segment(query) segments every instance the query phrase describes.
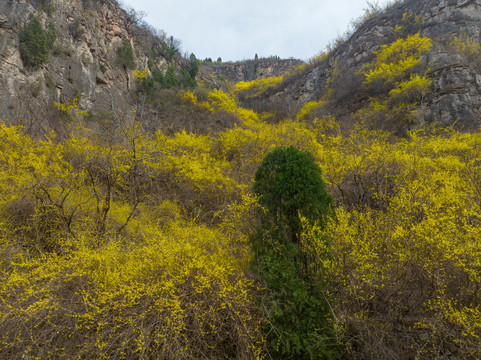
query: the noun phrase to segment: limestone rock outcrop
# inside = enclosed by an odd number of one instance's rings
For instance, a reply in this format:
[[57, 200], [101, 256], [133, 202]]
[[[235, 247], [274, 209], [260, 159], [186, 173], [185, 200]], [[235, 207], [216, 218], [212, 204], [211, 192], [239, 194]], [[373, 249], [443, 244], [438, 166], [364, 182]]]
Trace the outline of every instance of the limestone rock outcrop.
[[204, 77], [223, 79], [227, 80], [231, 82], [248, 81], [282, 75], [287, 72], [304, 63], [300, 60], [294, 59], [281, 59], [274, 57], [257, 60], [250, 60], [232, 63], [215, 63], [203, 62], [201, 65], [201, 72]]
[[[307, 101], [319, 99], [327, 89], [335, 67], [339, 66], [350, 74], [354, 74], [375, 57], [373, 53], [383, 45], [395, 41], [395, 27], [402, 25], [403, 14], [408, 13], [420, 15], [422, 20], [412, 32], [420, 31], [421, 35], [434, 39], [436, 44], [427, 56], [427, 62], [431, 70], [430, 77], [433, 81], [433, 88], [429, 99], [423, 110], [423, 120], [434, 120], [449, 125], [454, 123], [467, 130], [473, 130], [481, 126], [481, 61], [464, 57], [447, 46], [446, 42], [456, 36], [470, 39], [479, 43], [481, 39], [481, 0], [405, 0], [390, 5], [387, 9], [364, 22], [345, 42], [333, 50], [326, 59], [283, 84], [278, 88], [266, 94], [266, 101], [276, 101], [299, 107]], [[355, 96], [351, 96], [345, 100], [351, 107], [356, 107], [355, 101], [361, 101]]]
[[[135, 44], [134, 40], [141, 30], [133, 23], [128, 13], [121, 8], [115, 0], [52, 0], [48, 2], [52, 7], [47, 11], [41, 6], [42, 2], [31, 0], [8, 0], [0, 2], [0, 118], [21, 124], [23, 119], [28, 117], [28, 112], [35, 112], [54, 102], [69, 102], [77, 97], [80, 107], [85, 110], [108, 109], [126, 110], [130, 93], [134, 90], [136, 84], [132, 71], [118, 63], [117, 49], [126, 41], [132, 44], [138, 69], [146, 68], [148, 59], [142, 48]], [[57, 39], [50, 52], [49, 61], [34, 69], [24, 66], [19, 49], [19, 33], [24, 26], [33, 16], [38, 17], [45, 29], [51, 21], [55, 26]], [[157, 62], [165, 60], [158, 57]]]

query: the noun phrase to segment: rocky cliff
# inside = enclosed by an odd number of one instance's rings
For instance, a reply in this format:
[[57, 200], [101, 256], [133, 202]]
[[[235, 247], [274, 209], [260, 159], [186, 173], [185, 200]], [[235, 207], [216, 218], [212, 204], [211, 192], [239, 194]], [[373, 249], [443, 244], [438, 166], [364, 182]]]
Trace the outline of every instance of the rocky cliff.
[[231, 82], [248, 81], [263, 78], [282, 75], [286, 72], [290, 71], [295, 67], [304, 63], [300, 60], [294, 59], [281, 59], [274, 57], [256, 60], [249, 60], [241, 62], [229, 63], [217, 63], [203, 62], [201, 65], [201, 73], [203, 77], [211, 79], [224, 79]]
[[[118, 50], [125, 42], [133, 48], [135, 68], [142, 70], [150, 66], [166, 70], [165, 40], [137, 22], [135, 16], [120, 8], [116, 0], [0, 0], [0, 118], [15, 123], [25, 123], [30, 115], [37, 117], [39, 112], [56, 102], [68, 103], [77, 97], [81, 110], [129, 111], [136, 95], [139, 82], [133, 74], [133, 69], [119, 62]], [[333, 114], [353, 113], [368, 101], [368, 95], [362, 92], [359, 70], [374, 58], [374, 51], [396, 39], [396, 28], [402, 26], [411, 34], [418, 32], [433, 39], [435, 45], [424, 58], [430, 69], [429, 76], [433, 83], [430, 95], [419, 110], [418, 122], [437, 121], [447, 124], [455, 123], [468, 130], [480, 127], [481, 119], [481, 50], [474, 56], [463, 54], [449, 46], [449, 40], [456, 36], [474, 41], [479, 46], [481, 35], [481, 0], [407, 0], [398, 1], [363, 21], [347, 40], [332, 50], [325, 59], [292, 75], [278, 87], [265, 92], [261, 98], [251, 99], [252, 107], [268, 111], [282, 109], [285, 113], [292, 114], [307, 101], [320, 99], [328, 92], [336, 73], [337, 83]], [[283, 60], [273, 58], [233, 63], [202, 63], [200, 75], [208, 84], [217, 87], [222, 86], [222, 79], [234, 82], [281, 75], [303, 63], [297, 59]], [[19, 50], [19, 34], [33, 17], [37, 17], [45, 30], [53, 23], [57, 37], [50, 50], [48, 62], [36, 67], [26, 66]], [[415, 14], [420, 21], [405, 23], [403, 14]], [[181, 67], [179, 58], [174, 66]]]
[[[160, 46], [159, 40], [145, 29], [138, 26], [131, 14], [121, 9], [116, 1], [112, 0], [91, 1], [87, 0], [52, 0], [48, 1], [28, 0], [5, 0], [0, 2], [0, 118], [18, 123], [29, 117], [29, 112], [35, 112], [54, 102], [70, 102], [76, 97], [79, 101], [79, 107], [85, 110], [106, 109], [126, 109], [130, 96], [136, 85], [132, 70], [119, 63], [117, 50], [125, 41], [132, 45], [137, 69], [145, 69], [148, 61], [148, 52]], [[32, 17], [37, 17], [45, 29], [52, 23], [58, 36], [49, 53], [49, 61], [35, 68], [27, 67], [22, 59], [19, 49], [19, 34]], [[156, 55], [155, 60], [160, 67], [165, 59]]]
[[[432, 92], [422, 112], [423, 121], [437, 121], [447, 124], [456, 124], [468, 130], [476, 128], [481, 124], [481, 70], [479, 59], [470, 58], [452, 49], [446, 42], [456, 36], [470, 39], [479, 44], [481, 31], [481, 0], [406, 0], [392, 4], [388, 8], [366, 20], [345, 42], [333, 50], [327, 58], [285, 82], [278, 88], [266, 94], [266, 100], [284, 103], [299, 107], [307, 101], [319, 99], [328, 89], [335, 67], [342, 73], [345, 92], [340, 94], [340, 107], [355, 109], [363, 99], [358, 97], [355, 89], [349, 89], [349, 83], [359, 81], [356, 74], [364, 65], [373, 59], [373, 53], [383, 45], [396, 40], [395, 28], [404, 25], [412, 34], [420, 30], [421, 35], [433, 38], [435, 45], [427, 55], [426, 61], [431, 70], [429, 75], [433, 82]], [[420, 23], [407, 25], [402, 23], [403, 15], [408, 13], [419, 15]]]

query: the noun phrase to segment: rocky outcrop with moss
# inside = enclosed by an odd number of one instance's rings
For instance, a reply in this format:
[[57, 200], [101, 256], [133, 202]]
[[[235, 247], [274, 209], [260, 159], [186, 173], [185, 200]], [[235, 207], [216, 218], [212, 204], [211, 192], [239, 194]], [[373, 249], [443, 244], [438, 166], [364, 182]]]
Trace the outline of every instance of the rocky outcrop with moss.
[[353, 112], [367, 101], [369, 94], [363, 93], [359, 73], [365, 65], [374, 59], [374, 52], [380, 49], [382, 45], [392, 43], [397, 38], [420, 32], [421, 36], [430, 37], [434, 42], [434, 46], [424, 59], [429, 69], [429, 75], [433, 82], [430, 96], [418, 111], [418, 122], [435, 121], [445, 124], [455, 124], [467, 130], [477, 128], [481, 123], [481, 48], [480, 44], [481, 22], [481, 1], [473, 0], [429, 0], [425, 1], [408, 0], [396, 2], [366, 18], [346, 40], [336, 47], [323, 59], [282, 83], [279, 87], [265, 94], [265, 100], [288, 104], [299, 108], [305, 102], [322, 99], [330, 89], [335, 91], [334, 105], [339, 113]]
[[[86, 110], [111, 109], [123, 110], [127, 108], [131, 93], [137, 85], [131, 68], [143, 70], [152, 58], [160, 68], [167, 62], [160, 52], [162, 39], [153, 35], [145, 28], [139, 26], [134, 16], [121, 8], [115, 0], [92, 1], [86, 0], [52, 0], [48, 1], [24, 0], [21, 1], [1, 1], [0, 6], [0, 74], [0, 111], [2, 119], [20, 123], [29, 118], [29, 114], [55, 102], [71, 102], [74, 98], [78, 99], [80, 107]], [[49, 50], [47, 61], [32, 67], [20, 50], [22, 41], [20, 34], [32, 19], [38, 19], [45, 31], [53, 27], [56, 33], [56, 39]], [[118, 51], [125, 44], [129, 45], [131, 55], [130, 64], [125, 63], [125, 53]]]
[[303, 61], [296, 59], [281, 59], [277, 57], [273, 57], [254, 60], [248, 60], [240, 62], [212, 63], [214, 62], [202, 62], [201, 67], [201, 73], [204, 78], [212, 80], [227, 80], [231, 82], [248, 81], [282, 75], [287, 72], [292, 71], [292, 69], [303, 64]]

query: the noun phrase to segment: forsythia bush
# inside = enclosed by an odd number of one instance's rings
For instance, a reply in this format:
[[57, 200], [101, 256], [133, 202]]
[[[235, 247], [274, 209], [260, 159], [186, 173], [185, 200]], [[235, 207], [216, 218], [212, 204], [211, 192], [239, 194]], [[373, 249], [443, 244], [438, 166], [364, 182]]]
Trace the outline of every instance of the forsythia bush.
[[[127, 125], [123, 131], [125, 138], [111, 147], [106, 147], [86, 128], [72, 128], [72, 136], [61, 143], [55, 141], [53, 134], [45, 140], [34, 140], [22, 134], [21, 129], [2, 124], [0, 130], [2, 198], [1, 207], [1, 251], [0, 322], [2, 330], [0, 352], [2, 358], [150, 358], [198, 358], [208, 353], [213, 357], [252, 358], [260, 356], [263, 341], [259, 328], [259, 315], [252, 295], [256, 293], [255, 282], [247, 275], [248, 247], [246, 235], [237, 231], [241, 217], [245, 221], [255, 205], [249, 198], [228, 201], [229, 193], [242, 191], [237, 182], [223, 174], [223, 162], [213, 161], [208, 155], [209, 139], [181, 134], [169, 139], [160, 133], [154, 136], [147, 135], [135, 124]], [[211, 228], [189, 217], [203, 214], [181, 215], [188, 210], [188, 199], [184, 207], [160, 195], [170, 186], [182, 187], [181, 192], [206, 192], [209, 197], [220, 196], [222, 203], [229, 201], [230, 205], [217, 214], [217, 226]], [[196, 160], [187, 161], [192, 149]]]
[[376, 57], [372, 63], [366, 65], [361, 72], [364, 77], [364, 85], [375, 95], [370, 98], [369, 104], [357, 112], [356, 117], [366, 125], [401, 133], [405, 132], [412, 123], [416, 112], [416, 106], [424, 104], [432, 86], [432, 81], [428, 78], [429, 67], [422, 62], [424, 54], [432, 48], [433, 44], [431, 38], [423, 37], [417, 34], [398, 39], [393, 43], [384, 45], [374, 53]]
[[399, 39], [390, 44], [382, 46], [381, 50], [375, 52], [376, 60], [368, 66], [365, 82], [368, 84], [379, 80], [392, 83], [394, 84], [404, 77], [409, 71], [421, 62], [421, 56], [426, 52], [432, 48], [432, 40], [426, 37], [422, 37], [418, 34], [408, 36], [404, 39]]
[[235, 90], [237, 93], [244, 92], [248, 93], [248, 96], [253, 97], [260, 94], [269, 88], [274, 87], [280, 84], [289, 73], [287, 73], [282, 76], [270, 77], [248, 81], [241, 81], [235, 84]]

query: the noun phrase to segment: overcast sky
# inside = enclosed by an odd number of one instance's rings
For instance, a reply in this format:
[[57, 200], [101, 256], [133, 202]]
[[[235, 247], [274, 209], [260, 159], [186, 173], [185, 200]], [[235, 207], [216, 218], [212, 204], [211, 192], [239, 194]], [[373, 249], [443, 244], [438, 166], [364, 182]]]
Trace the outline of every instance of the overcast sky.
[[[182, 52], [194, 53], [199, 59], [211, 58], [215, 61], [219, 56], [225, 61], [234, 61], [254, 58], [256, 52], [260, 57], [277, 56], [284, 58], [297, 58], [305, 60], [319, 53], [330, 42], [346, 31], [351, 20], [362, 15], [368, 6], [366, 0], [122, 0], [123, 5], [145, 13], [145, 21], [156, 29], [162, 30], [182, 42]], [[385, 4], [387, 0], [378, 0], [379, 5]]]

